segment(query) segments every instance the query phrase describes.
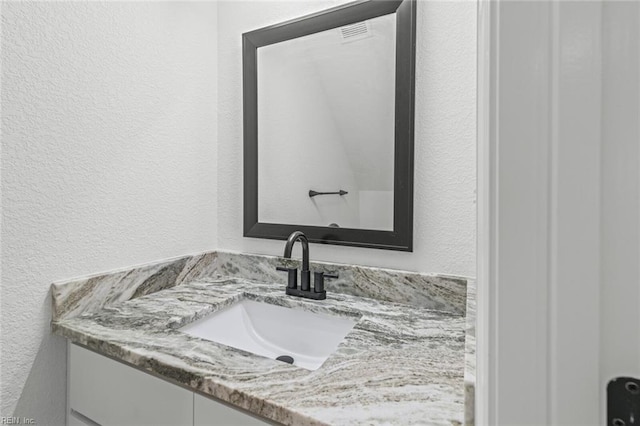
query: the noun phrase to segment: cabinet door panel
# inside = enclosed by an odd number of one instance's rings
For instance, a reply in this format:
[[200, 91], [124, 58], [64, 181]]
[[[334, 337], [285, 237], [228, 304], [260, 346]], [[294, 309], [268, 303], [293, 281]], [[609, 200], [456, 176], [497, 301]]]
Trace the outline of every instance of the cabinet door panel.
[[69, 411], [67, 418], [67, 426], [100, 426], [100, 425], [91, 420], [84, 416], [72, 410]]
[[70, 345], [70, 408], [78, 412], [103, 426], [144, 425], [192, 426], [193, 422], [193, 393], [178, 386], [101, 355], [75, 345]]
[[257, 418], [238, 409], [233, 408], [209, 398], [204, 397], [198, 394], [194, 394], [194, 426], [263, 426], [276, 423], [271, 423]]

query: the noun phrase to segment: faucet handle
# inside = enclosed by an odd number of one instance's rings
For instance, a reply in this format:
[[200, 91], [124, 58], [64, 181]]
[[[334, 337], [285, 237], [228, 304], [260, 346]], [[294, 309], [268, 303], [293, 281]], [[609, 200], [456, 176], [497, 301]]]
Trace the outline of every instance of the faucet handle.
[[287, 287], [292, 289], [296, 289], [297, 287], [297, 268], [277, 267], [276, 268], [277, 271], [281, 271], [288, 272], [288, 283]]
[[314, 272], [314, 292], [317, 293], [321, 293], [325, 292], [324, 285], [324, 279], [327, 278], [338, 278], [338, 274], [336, 273]]

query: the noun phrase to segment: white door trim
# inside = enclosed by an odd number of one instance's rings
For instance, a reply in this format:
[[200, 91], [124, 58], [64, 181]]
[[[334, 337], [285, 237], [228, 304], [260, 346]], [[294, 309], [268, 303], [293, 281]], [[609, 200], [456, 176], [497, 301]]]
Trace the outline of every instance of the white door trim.
[[491, 425], [490, 418], [496, 411], [495, 405], [490, 405], [495, 401], [495, 393], [490, 385], [496, 381], [489, 375], [496, 370], [490, 367], [489, 345], [490, 337], [493, 287], [488, 285], [491, 281], [491, 260], [493, 256], [491, 233], [493, 227], [491, 214], [495, 209], [490, 208], [492, 193], [490, 189], [496, 176], [492, 176], [490, 135], [491, 105], [491, 69], [492, 48], [491, 33], [491, 13], [497, 11], [490, 0], [478, 0], [478, 25], [477, 104], [477, 271], [476, 362], [475, 419], [476, 425]]
[[510, 424], [548, 424], [548, 287], [548, 266], [549, 140], [550, 54], [549, 2], [489, 2], [480, 3], [479, 66], [479, 194], [478, 369], [478, 424], [491, 425]]
[[599, 376], [600, 206], [600, 159], [602, 7], [600, 2], [524, 1], [480, 0], [478, 14], [478, 270], [476, 423], [480, 425], [553, 424], [600, 424], [603, 417], [603, 394]]

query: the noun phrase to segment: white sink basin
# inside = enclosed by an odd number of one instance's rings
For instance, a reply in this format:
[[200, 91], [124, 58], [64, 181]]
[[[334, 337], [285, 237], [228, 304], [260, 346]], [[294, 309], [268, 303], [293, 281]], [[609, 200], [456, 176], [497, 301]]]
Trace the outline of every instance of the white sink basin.
[[235, 304], [181, 328], [181, 331], [193, 336], [212, 341], [274, 359], [283, 356], [292, 357], [294, 365], [310, 370], [317, 370], [335, 350], [356, 323], [354, 320], [247, 300], [243, 300]]

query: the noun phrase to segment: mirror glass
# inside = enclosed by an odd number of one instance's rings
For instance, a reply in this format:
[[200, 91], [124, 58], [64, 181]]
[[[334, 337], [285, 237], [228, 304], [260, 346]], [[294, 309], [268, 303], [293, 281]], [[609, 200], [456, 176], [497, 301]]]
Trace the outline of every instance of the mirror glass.
[[[351, 24], [259, 47], [257, 54], [258, 222], [394, 231], [394, 160], [396, 88], [396, 12]], [[309, 191], [334, 193], [315, 195]]]

